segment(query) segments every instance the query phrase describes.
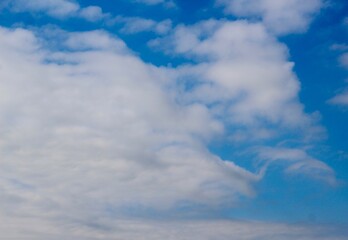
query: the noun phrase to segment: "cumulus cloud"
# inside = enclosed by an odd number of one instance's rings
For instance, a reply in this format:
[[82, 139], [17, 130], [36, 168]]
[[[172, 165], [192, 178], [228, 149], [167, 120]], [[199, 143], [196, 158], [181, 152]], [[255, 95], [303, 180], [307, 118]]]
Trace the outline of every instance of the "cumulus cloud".
[[[287, 56], [287, 48], [270, 35], [262, 24], [243, 21], [206, 21], [192, 26], [178, 26], [170, 35], [152, 42], [153, 46], [162, 46], [170, 53], [186, 57], [196, 63], [175, 68], [158, 67], [145, 63], [130, 50], [122, 40], [104, 31], [74, 32], [52, 29], [35, 32], [22, 29], [0, 28], [0, 154], [1, 158], [0, 187], [1, 222], [23, 227], [14, 231], [9, 226], [5, 232], [9, 237], [19, 238], [25, 235], [35, 239], [60, 238], [89, 239], [152, 239], [170, 237], [177, 239], [212, 238], [208, 229], [214, 229], [214, 237], [218, 234], [218, 239], [230, 239], [238, 233], [238, 239], [252, 239], [258, 236], [291, 238], [296, 229], [286, 226], [260, 227], [260, 231], [251, 236], [249, 224], [225, 222], [197, 222], [166, 225], [133, 221], [114, 222], [122, 216], [129, 216], [134, 211], [168, 211], [182, 207], [202, 206], [209, 209], [231, 206], [242, 197], [255, 197], [254, 185], [263, 178], [263, 171], [253, 173], [210, 152], [207, 146], [217, 137], [244, 140], [276, 139], [289, 133], [301, 139], [306, 135], [311, 135], [320, 129], [311, 115], [305, 113], [298, 97], [300, 87]], [[274, 154], [266, 159], [294, 161], [287, 170], [310, 175], [302, 169], [319, 169], [321, 174], [333, 174], [329, 167], [305, 153], [289, 154], [290, 150], [282, 149], [283, 155]], [[315, 239], [315, 232], [298, 230], [298, 237]], [[242, 226], [245, 230], [238, 232]]]
[[9, 0], [3, 5], [14, 12], [26, 12], [43, 13], [55, 18], [63, 19], [71, 17], [77, 17], [85, 19], [89, 21], [97, 21], [106, 16], [103, 13], [101, 8], [97, 6], [89, 6], [84, 8], [79, 5], [76, 1], [68, 0], [33, 0], [29, 1], [23, 0]]
[[287, 48], [269, 34], [261, 23], [249, 23], [245, 21], [237, 21], [231, 22], [210, 20], [191, 26], [179, 26], [175, 28], [174, 32], [171, 36], [149, 42], [151, 46], [162, 48], [170, 54], [183, 55], [200, 63], [191, 67], [186, 67], [182, 70], [200, 80], [192, 85], [188, 91], [184, 91], [182, 101], [193, 102], [201, 102], [210, 106], [216, 114], [238, 129], [241, 133], [236, 132], [236, 139], [240, 139], [244, 135], [248, 141], [254, 138], [273, 138], [280, 134], [293, 129], [303, 129], [302, 133], [312, 136], [323, 133], [321, 128], [315, 124], [315, 117], [304, 113], [302, 104], [298, 101], [298, 95], [300, 88], [300, 84], [292, 69], [294, 64], [287, 61], [288, 55]]
[[0, 61], [1, 73], [0, 118], [1, 130], [0, 151], [2, 167], [0, 171], [1, 204], [9, 215], [30, 216], [36, 218], [71, 218], [88, 219], [131, 208], [169, 209], [184, 203], [189, 205], [194, 203], [212, 207], [232, 204], [241, 196], [254, 196], [253, 184], [259, 180], [259, 176], [211, 154], [206, 147], [206, 142], [223, 131], [223, 124], [213, 116], [204, 104], [196, 103], [181, 105], [166, 91], [171, 72], [146, 64], [131, 54], [118, 38], [101, 31], [78, 33], [58, 32], [61, 45], [47, 48], [42, 45], [43, 39], [26, 30], [0, 28]]
[[234, 16], [241, 17], [260, 18], [267, 27], [268, 29], [277, 34], [283, 34], [303, 32], [307, 29], [314, 15], [319, 11], [322, 6], [322, 0], [309, 0], [305, 1], [297, 0], [262, 0], [258, 1], [250, 0], [216, 0], [218, 4], [225, 7], [226, 13], [236, 15]]

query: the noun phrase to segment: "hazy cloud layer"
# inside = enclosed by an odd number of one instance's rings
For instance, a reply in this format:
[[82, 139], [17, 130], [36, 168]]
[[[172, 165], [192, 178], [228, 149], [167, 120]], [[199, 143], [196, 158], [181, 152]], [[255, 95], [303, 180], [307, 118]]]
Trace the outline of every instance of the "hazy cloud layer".
[[[99, 239], [110, 240], [119, 240], [123, 239], [132, 240], [161, 240], [165, 239], [172, 240], [190, 240], [194, 239], [207, 240], [217, 239], [222, 240], [291, 240], [295, 239], [300, 240], [344, 240], [348, 230], [341, 228], [322, 225], [292, 224], [292, 225], [269, 223], [254, 222], [234, 221], [223, 221], [219, 220], [213, 221], [199, 220], [167, 221], [165, 222], [144, 220], [121, 220], [107, 221], [107, 219], [97, 219], [94, 221], [79, 225], [64, 223], [57, 223], [53, 225], [34, 219], [14, 219], [6, 220], [0, 227], [4, 239], [33, 240], [42, 240], [47, 239], [54, 240], [58, 239], [77, 240], [95, 240]], [[14, 226], [23, 226], [19, 232]]]

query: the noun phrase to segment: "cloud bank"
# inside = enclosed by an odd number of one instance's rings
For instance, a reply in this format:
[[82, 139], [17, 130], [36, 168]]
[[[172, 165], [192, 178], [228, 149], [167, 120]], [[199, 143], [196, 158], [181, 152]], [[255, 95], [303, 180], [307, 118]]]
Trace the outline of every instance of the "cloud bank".
[[[231, 161], [224, 161], [208, 151], [207, 143], [216, 136], [237, 133], [223, 130], [232, 126], [248, 126], [243, 134], [249, 134], [249, 129], [264, 129], [267, 133], [267, 125], [271, 124], [281, 129], [287, 127], [310, 127], [311, 123], [297, 99], [298, 83], [285, 59], [285, 48], [269, 37], [260, 25], [243, 22], [225, 23], [210, 37], [197, 44], [191, 51], [186, 50], [180, 40], [180, 31], [196, 32], [189, 28], [177, 28], [175, 51], [210, 59], [207, 63], [187, 68], [170, 69], [156, 67], [145, 63], [131, 53], [120, 39], [103, 31], [81, 32], [48, 31], [58, 42], [45, 42], [45, 36], [36, 37], [34, 33], [23, 29], [1, 29], [1, 88], [0, 110], [1, 136], [0, 145], [2, 160], [1, 177], [3, 197], [1, 203], [10, 214], [27, 213], [36, 217], [47, 214], [51, 217], [64, 217], [83, 216], [89, 218], [96, 214], [105, 213], [112, 209], [116, 212], [123, 208], [139, 208], [168, 209], [185, 204], [201, 204], [212, 207], [232, 204], [241, 196], [254, 196], [253, 186], [262, 176], [237, 166]], [[201, 82], [196, 84], [193, 89], [185, 92], [180, 91], [180, 78], [196, 72]], [[235, 47], [223, 52], [227, 43]], [[329, 177], [332, 173], [330, 168], [325, 168]], [[302, 161], [302, 166], [311, 162]]]
[[[291, 240], [295, 239], [304, 240], [344, 240], [348, 231], [336, 227], [319, 225], [295, 224], [290, 225], [282, 224], [253, 222], [233, 221], [208, 221], [204, 220], [188, 221], [166, 221], [168, 222], [133, 220], [121, 220], [109, 221], [105, 225], [105, 219], [99, 219], [98, 221], [91, 223], [89, 227], [85, 226], [79, 226], [60, 223], [54, 226], [50, 225], [45, 222], [11, 219], [1, 226], [0, 229], [6, 235], [2, 235], [7, 239], [30, 240], [52, 239], [53, 240], [57, 239], [95, 240], [99, 239], [116, 240], [126, 239], [133, 240], [144, 240], [148, 239], [159, 240], [165, 239], [172, 240], [190, 240], [195, 239], [208, 240], [212, 239], [227, 240]], [[8, 230], [19, 225], [23, 226], [22, 231], [14, 230], [11, 235]], [[45, 233], [42, 233], [42, 229], [45, 229]]]
[[2, 128], [0, 145], [3, 167], [1, 171], [3, 193], [2, 204], [8, 206], [8, 211], [17, 213], [30, 211], [34, 215], [39, 215], [49, 212], [54, 216], [65, 215], [77, 215], [107, 211], [108, 208], [120, 209], [124, 207], [146, 207], [160, 209], [168, 209], [182, 202], [206, 204], [211, 206], [230, 203], [237, 199], [239, 195], [253, 196], [252, 184], [259, 180], [258, 176], [229, 162], [223, 161], [209, 152], [203, 143], [223, 130], [222, 123], [214, 119], [207, 107], [198, 103], [179, 105], [165, 90], [168, 79], [164, 77], [167, 69], [161, 69], [144, 63], [129, 52], [120, 40], [103, 32], [61, 33], [59, 45], [54, 47], [67, 49], [61, 52], [44, 49], [32, 32], [21, 29], [10, 30], [1, 28], [1, 95], [0, 103]]

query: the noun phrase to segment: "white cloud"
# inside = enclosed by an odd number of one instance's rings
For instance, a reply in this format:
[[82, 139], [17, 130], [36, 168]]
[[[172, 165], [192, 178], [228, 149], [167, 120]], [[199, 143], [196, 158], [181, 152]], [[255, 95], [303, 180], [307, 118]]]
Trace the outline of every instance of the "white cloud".
[[[330, 49], [333, 50], [340, 51], [340, 54], [338, 58], [338, 61], [341, 67], [348, 70], [348, 51], [347, 53], [348, 45], [346, 44], [333, 44]], [[327, 101], [328, 103], [336, 105], [344, 106], [348, 106], [348, 90], [347, 86], [344, 90], [341, 89], [338, 94]], [[348, 18], [345, 18], [342, 23], [343, 27], [347, 27], [348, 25]], [[346, 80], [346, 85], [348, 82], [348, 80]]]
[[169, 209], [183, 202], [187, 204], [201, 204], [212, 207], [232, 204], [242, 196], [254, 196], [253, 185], [261, 177], [231, 163], [223, 161], [206, 150], [205, 143], [223, 131], [223, 124], [216, 120], [205, 105], [196, 103], [182, 105], [175, 102], [167, 87], [173, 76], [167, 69], [159, 68], [146, 64], [130, 53], [120, 40], [101, 31], [82, 33], [57, 32], [61, 41], [60, 51], [49, 50], [41, 45], [43, 39], [35, 37], [32, 32], [21, 29], [12, 30], [0, 28], [0, 79], [0, 126], [0, 151], [1, 161], [0, 178], [1, 206], [5, 206], [7, 215], [48, 219], [86, 219], [104, 217], [112, 208], [115, 212], [130, 208], [140, 208]]
[[73, 33], [67, 34], [67, 37], [63, 43], [65, 47], [74, 50], [98, 50], [115, 51], [119, 53], [125, 52], [123, 53], [129, 52], [125, 44], [122, 40], [116, 39], [104, 31], [97, 30], [95, 31], [83, 32]]
[[160, 4], [164, 2], [164, 0], [136, 0], [136, 2], [144, 3], [146, 4], [153, 5]]
[[334, 171], [327, 165], [321, 161], [312, 157], [306, 153], [306, 151], [302, 149], [289, 148], [277, 147], [262, 147], [257, 150], [258, 152], [259, 158], [264, 160], [268, 162], [268, 164], [272, 163], [276, 161], [286, 163], [288, 164], [286, 171], [289, 174], [293, 174], [304, 173], [309, 176], [322, 180], [332, 185], [336, 185], [337, 183]]
[[298, 0], [261, 0], [257, 1], [253, 0], [216, 0], [219, 5], [225, 6], [226, 12], [234, 15], [238, 17], [242, 17], [261, 18], [264, 24], [273, 32], [277, 34], [284, 34], [302, 32], [306, 30], [312, 19], [313, 15], [317, 13], [322, 6], [322, 0], [308, 0], [304, 1]]
[[[346, 89], [345, 89], [329, 100], [328, 99], [328, 103], [338, 105], [344, 106], [348, 106], [348, 90]], [[348, 80], [346, 80], [346, 83], [348, 83]]]
[[[333, 44], [331, 47], [332, 50], [341, 51], [341, 55], [339, 56], [338, 61], [342, 68], [348, 69], [348, 52], [345, 51], [348, 49], [348, 45], [344, 44]], [[348, 91], [347, 89], [342, 91], [332, 98], [328, 100], [328, 103], [338, 105], [344, 106], [348, 106]], [[348, 25], [348, 18], [345, 18], [343, 21], [343, 25], [344, 27]], [[348, 80], [345, 81], [348, 83]]]
[[331, 99], [330, 98], [329, 103], [340, 105], [347, 105], [348, 107], [348, 91], [346, 91], [342, 93], [337, 95]]
[[341, 55], [339, 59], [339, 61], [343, 67], [347, 68], [348, 70], [348, 53], [345, 53]]
[[77, 17], [85, 19], [89, 21], [96, 21], [100, 20], [106, 16], [102, 11], [101, 7], [95, 6], [90, 6], [83, 8], [75, 1], [69, 0], [33, 0], [29, 1], [25, 0], [13, 0], [7, 2], [6, 7], [15, 12], [26, 12], [43, 13], [55, 18], [63, 19], [71, 17]]
[[78, 3], [67, 0], [37, 0], [31, 1], [19, 0], [11, 1], [12, 7], [15, 11], [23, 11], [44, 12], [51, 16], [59, 18], [65, 18], [63, 17], [74, 15], [80, 8], [80, 7]]
[[343, 51], [348, 50], [348, 45], [344, 44], [340, 44], [336, 43], [330, 46], [331, 51], [332, 50], [339, 51]]
[[172, 0], [132, 0], [132, 1], [148, 5], [162, 5], [167, 8], [172, 8], [176, 7], [176, 5], [174, 1]]
[[120, 17], [115, 19], [115, 21], [120, 23], [124, 23], [124, 25], [122, 29], [121, 28], [121, 32], [128, 34], [133, 34], [141, 32], [154, 32], [161, 35], [166, 34], [172, 29], [172, 22], [169, 20], [165, 20], [158, 22], [155, 21], [151, 19], [147, 19], [136, 17], [126, 17], [120, 18]]
[[[1, 161], [0, 176], [1, 210], [7, 221], [20, 221], [25, 224], [26, 219], [36, 219], [31, 229], [23, 228], [12, 233], [10, 226], [5, 233], [18, 239], [29, 232], [33, 239], [44, 239], [48, 236], [67, 239], [73, 235], [74, 239], [112, 239], [120, 229], [126, 229], [117, 238], [136, 239], [172, 236], [176, 239], [189, 239], [209, 236], [209, 225], [219, 234], [219, 239], [229, 239], [236, 229], [229, 223], [194, 223], [184, 231], [176, 231], [183, 225], [158, 227], [156, 223], [148, 225], [137, 222], [113, 225], [115, 216], [127, 215], [127, 211], [147, 209], [165, 210], [195, 204], [211, 208], [233, 205], [241, 196], [250, 197], [255, 195], [253, 185], [261, 180], [263, 172], [255, 174], [209, 152], [206, 145], [217, 137], [236, 134], [232, 129], [238, 129], [240, 135], [250, 137], [250, 141], [258, 135], [273, 138], [284, 131], [296, 134], [298, 130], [310, 135], [317, 126], [305, 112], [298, 99], [299, 83], [292, 71], [292, 64], [287, 61], [287, 49], [270, 36], [261, 24], [251, 24], [243, 21], [229, 22], [206, 21], [193, 26], [179, 26], [169, 38], [173, 51], [193, 58], [198, 64], [170, 69], [146, 64], [132, 53], [120, 39], [103, 31], [81, 32], [72, 33], [52, 30], [48, 36], [58, 41], [45, 41], [47, 36], [37, 36], [29, 30], [0, 28], [0, 136], [0, 151]], [[317, 160], [300, 158], [295, 162], [331, 173], [331, 169]], [[263, 229], [251, 236], [249, 227], [245, 229], [245, 239], [252, 239], [263, 234]], [[292, 165], [291, 171], [308, 173], [299, 165]], [[314, 233], [300, 232], [298, 236], [314, 239]], [[195, 79], [190, 89], [184, 89], [190, 80]], [[264, 237], [273, 236], [275, 230], [270, 229]], [[144, 229], [153, 236], [144, 235]], [[284, 236], [284, 230], [279, 236]]]
[[[343, 90], [345, 91], [342, 91], [338, 94], [332, 98], [328, 100], [328, 103], [337, 105], [348, 106], [348, 90]], [[344, 52], [339, 56], [338, 60], [341, 66], [344, 68], [348, 69], [348, 52]], [[330, 48], [333, 50], [343, 51], [347, 50], [347, 45], [343, 44], [335, 44]]]
[[183, 68], [182, 72], [200, 80], [195, 83], [189, 91], [183, 91], [182, 101], [193, 102], [202, 102], [215, 108], [215, 113], [235, 127], [239, 125], [239, 130], [244, 128], [251, 134], [243, 133], [249, 141], [255, 137], [265, 138], [277, 136], [284, 131], [293, 131], [290, 129], [302, 129], [302, 133], [311, 136], [322, 133], [322, 129], [315, 123], [315, 117], [304, 113], [302, 104], [298, 101], [298, 95], [300, 88], [300, 84], [292, 69], [294, 64], [287, 61], [288, 55], [287, 48], [270, 35], [267, 32], [262, 24], [243, 21], [228, 22], [211, 20], [191, 26], [178, 26], [171, 36], [150, 42], [150, 46], [162, 48], [170, 54], [180, 54], [194, 59], [201, 64]]
[[90, 7], [82, 8], [81, 8], [78, 14], [81, 17], [89, 21], [94, 22], [100, 20], [106, 16], [106, 14], [104, 14], [101, 8], [97, 6], [88, 6]]

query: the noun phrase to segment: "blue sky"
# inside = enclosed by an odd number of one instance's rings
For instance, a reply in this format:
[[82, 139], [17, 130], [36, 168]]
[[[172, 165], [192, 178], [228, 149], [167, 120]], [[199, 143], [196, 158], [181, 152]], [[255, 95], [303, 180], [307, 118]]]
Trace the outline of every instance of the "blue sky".
[[348, 235], [348, 125], [348, 4], [343, 0], [209, 0], [195, 1], [173, 0], [31, 0], [1, 0], [0, 5], [0, 158], [0, 239], [164, 239], [269, 239], [285, 240], [296, 239], [344, 240]]

